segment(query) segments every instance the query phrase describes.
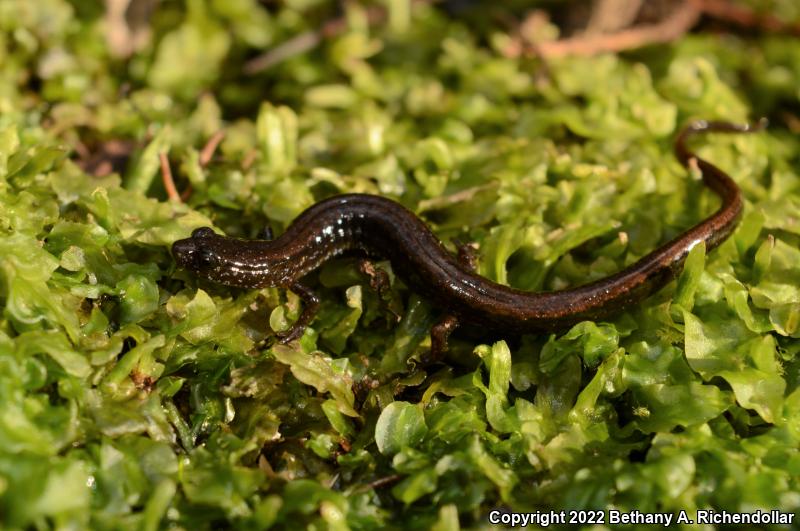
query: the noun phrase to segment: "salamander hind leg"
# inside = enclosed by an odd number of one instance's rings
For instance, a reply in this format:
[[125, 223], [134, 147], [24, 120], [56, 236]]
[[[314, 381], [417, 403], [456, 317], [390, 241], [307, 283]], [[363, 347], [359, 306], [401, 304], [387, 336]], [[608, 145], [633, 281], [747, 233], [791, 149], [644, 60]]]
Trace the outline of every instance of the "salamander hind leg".
[[305, 329], [314, 318], [319, 308], [320, 301], [317, 295], [309, 288], [298, 282], [290, 286], [291, 291], [298, 295], [304, 303], [304, 307], [301, 314], [297, 320], [288, 331], [277, 333], [279, 338], [279, 342], [284, 344], [292, 341], [302, 336]]

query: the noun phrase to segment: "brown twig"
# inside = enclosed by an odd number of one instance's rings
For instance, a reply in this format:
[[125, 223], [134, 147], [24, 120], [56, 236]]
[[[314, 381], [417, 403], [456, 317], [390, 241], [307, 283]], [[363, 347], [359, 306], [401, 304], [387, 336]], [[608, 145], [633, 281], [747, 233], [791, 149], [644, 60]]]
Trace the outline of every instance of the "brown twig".
[[393, 484], [401, 480], [404, 476], [397, 474], [391, 474], [391, 475], [379, 478], [369, 483], [362, 485], [358, 487], [353, 491], [356, 493], [361, 493], [382, 488]]
[[162, 178], [163, 183], [169, 200], [175, 202], [181, 202], [181, 197], [176, 188], [168, 159], [167, 152], [161, 151], [159, 154]]
[[80, 138], [77, 138], [74, 143], [74, 150], [78, 155], [79, 159], [83, 161], [87, 160], [91, 157], [91, 153], [87, 146], [82, 142]]
[[302, 54], [315, 48], [322, 40], [322, 35], [325, 31], [325, 27], [320, 31], [309, 31], [296, 36], [273, 48], [267, 52], [248, 61], [244, 65], [243, 70], [245, 74], [250, 75], [256, 74], [272, 67], [294, 56]]
[[768, 13], [762, 14], [751, 9], [740, 5], [735, 5], [728, 0], [695, 0], [704, 14], [717, 19], [724, 20], [737, 24], [744, 27], [750, 27], [762, 29], [766, 31], [779, 33], [784, 32], [797, 35], [800, 34], [800, 23], [787, 23]]
[[[186, 202], [194, 191], [190, 183], [183, 192], [179, 194], [176, 187], [167, 156], [164, 151], [159, 154], [161, 168], [162, 178], [166, 192], [170, 201]], [[211, 160], [215, 152], [225, 135], [225, 130], [219, 130], [211, 136], [200, 152], [199, 159], [200, 166], [204, 168]]]
[[241, 165], [243, 170], [247, 171], [253, 164], [255, 162], [258, 155], [258, 150], [252, 149], [247, 152], [242, 160]]
[[180, 194], [180, 198], [182, 202], [186, 202], [191, 196], [193, 192], [193, 188], [191, 184], [188, 184], [184, 191]]
[[201, 167], [205, 167], [209, 163], [221, 141], [225, 135], [225, 130], [219, 130], [211, 136], [200, 152], [199, 161]]
[[670, 42], [687, 33], [699, 21], [701, 14], [735, 23], [742, 26], [759, 28], [767, 31], [800, 34], [800, 23], [788, 24], [769, 14], [760, 14], [746, 7], [734, 5], [728, 0], [685, 0], [670, 15], [658, 23], [642, 25], [606, 34], [586, 32], [576, 36], [558, 40], [534, 43], [524, 38], [525, 32], [519, 32], [511, 41], [504, 51], [504, 55], [513, 58], [528, 55], [534, 55], [546, 59], [569, 56], [589, 56], [607, 52], [619, 52], [654, 44]]
[[[683, 35], [696, 24], [699, 19], [701, 12], [694, 0], [687, 0], [669, 16], [659, 23], [639, 26], [609, 34], [589, 35], [582, 35], [554, 41], [538, 43], [536, 47], [537, 53], [545, 58], [554, 58], [568, 56], [589, 56], [607, 52], [617, 52], [641, 47], [646, 45], [669, 42]], [[525, 47], [519, 46], [519, 52], [523, 51]], [[513, 49], [508, 51], [514, 53]]]
[[151, 38], [152, 30], [150, 23], [151, 16], [156, 9], [160, 0], [105, 0], [105, 31], [108, 48], [113, 56], [120, 58], [127, 58], [147, 45]]

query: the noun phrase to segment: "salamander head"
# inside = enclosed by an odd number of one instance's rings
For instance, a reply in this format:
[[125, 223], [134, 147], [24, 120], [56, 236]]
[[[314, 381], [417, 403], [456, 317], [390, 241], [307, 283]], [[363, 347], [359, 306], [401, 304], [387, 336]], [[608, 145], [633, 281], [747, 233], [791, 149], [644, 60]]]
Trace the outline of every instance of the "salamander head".
[[194, 273], [200, 277], [230, 286], [253, 288], [277, 284], [273, 276], [275, 270], [268, 261], [252, 259], [255, 245], [263, 245], [267, 243], [241, 240], [218, 235], [209, 227], [195, 229], [189, 238], [176, 241], [172, 246], [172, 253], [178, 266]]
[[212, 229], [208, 227], [202, 227], [194, 230], [189, 238], [175, 241], [172, 246], [172, 253], [178, 266], [193, 272], [201, 276], [208, 277], [208, 273], [218, 265], [217, 254], [212, 250], [213, 244], [212, 239], [216, 235]]

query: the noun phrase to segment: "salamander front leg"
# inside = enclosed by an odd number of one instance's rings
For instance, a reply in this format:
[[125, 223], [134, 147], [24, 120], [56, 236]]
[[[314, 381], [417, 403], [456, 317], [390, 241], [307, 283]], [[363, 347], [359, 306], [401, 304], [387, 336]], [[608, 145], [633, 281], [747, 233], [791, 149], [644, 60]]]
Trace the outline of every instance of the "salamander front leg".
[[[460, 324], [456, 315], [446, 314], [431, 328], [431, 341], [430, 362], [437, 362], [442, 360], [449, 348], [448, 343], [449, 336]], [[452, 241], [457, 249], [457, 260], [465, 269], [471, 272], [476, 272], [478, 259], [476, 249], [471, 245], [453, 237]]]
[[452, 242], [456, 246], [457, 252], [457, 261], [470, 272], [476, 272], [478, 264], [478, 255], [476, 249], [470, 244], [464, 242], [457, 238], [452, 238]]
[[458, 327], [459, 323], [458, 318], [453, 315], [444, 315], [431, 329], [431, 344], [430, 359], [425, 361], [436, 362], [441, 361], [448, 349], [448, 339], [451, 333]]
[[273, 240], [274, 236], [272, 228], [268, 223], [260, 230], [256, 237], [257, 239], [262, 240], [269, 241]]
[[300, 316], [290, 329], [285, 332], [278, 333], [279, 342], [284, 344], [292, 341], [300, 337], [303, 333], [305, 329], [315, 316], [319, 308], [320, 301], [317, 295], [309, 288], [298, 282], [290, 285], [290, 290], [299, 296], [304, 303], [304, 307]]

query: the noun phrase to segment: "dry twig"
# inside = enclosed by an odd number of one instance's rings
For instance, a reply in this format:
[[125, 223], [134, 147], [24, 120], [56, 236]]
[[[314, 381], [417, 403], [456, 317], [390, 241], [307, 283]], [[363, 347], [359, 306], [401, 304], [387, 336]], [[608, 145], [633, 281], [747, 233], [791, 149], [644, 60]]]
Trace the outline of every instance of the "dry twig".
[[728, 0], [696, 0], [704, 14], [714, 18], [731, 22], [744, 27], [749, 27], [758, 28], [770, 32], [800, 35], [800, 23], [786, 23], [771, 14], [761, 14], [749, 8], [739, 5], [735, 5]]
[[[634, 49], [653, 44], [671, 42], [682, 36], [695, 26], [703, 14], [743, 26], [758, 28], [768, 31], [800, 34], [800, 23], [788, 24], [769, 14], [762, 15], [746, 7], [735, 5], [728, 0], [684, 0], [668, 17], [657, 23], [636, 26], [611, 33], [586, 32], [576, 36], [553, 41], [533, 43], [523, 37], [527, 32], [519, 32], [511, 41], [503, 53], [508, 57], [519, 57], [525, 55], [534, 55], [547, 59], [568, 56], [589, 56], [609, 52], [618, 52]], [[602, 6], [605, 2], [600, 2], [597, 6]]]
[[[190, 183], [183, 192], [179, 194], [176, 187], [167, 156], [164, 151], [159, 154], [161, 168], [162, 178], [167, 195], [170, 201], [186, 201], [194, 191]], [[213, 134], [206, 143], [202, 149], [199, 156], [199, 163], [201, 167], [205, 168], [212, 158], [215, 152], [225, 135], [225, 130], [220, 130]]]
[[159, 154], [162, 180], [169, 200], [175, 202], [181, 202], [181, 197], [176, 188], [170, 166], [167, 152], [161, 151]]
[[387, 487], [396, 483], [403, 479], [404, 476], [397, 474], [392, 474], [387, 476], [379, 478], [369, 483], [360, 486], [353, 490], [354, 492], [359, 493], [367, 492]]
[[505, 55], [512, 57], [520, 56], [533, 46], [534, 52], [544, 58], [554, 58], [568, 56], [589, 56], [607, 52], [617, 52], [640, 47], [651, 44], [669, 42], [681, 36], [694, 26], [699, 19], [701, 12], [692, 0], [685, 2], [668, 17], [659, 23], [639, 26], [609, 34], [587, 34], [554, 41], [539, 43], [527, 46], [523, 43], [513, 41], [505, 51]]
[[105, 25], [106, 41], [111, 52], [114, 57], [127, 58], [147, 45], [151, 36], [150, 17], [157, 6], [159, 0], [105, 0]]
[[219, 130], [211, 136], [203, 148], [200, 153], [199, 160], [200, 166], [205, 167], [209, 163], [222, 139], [225, 137], [225, 130]]

